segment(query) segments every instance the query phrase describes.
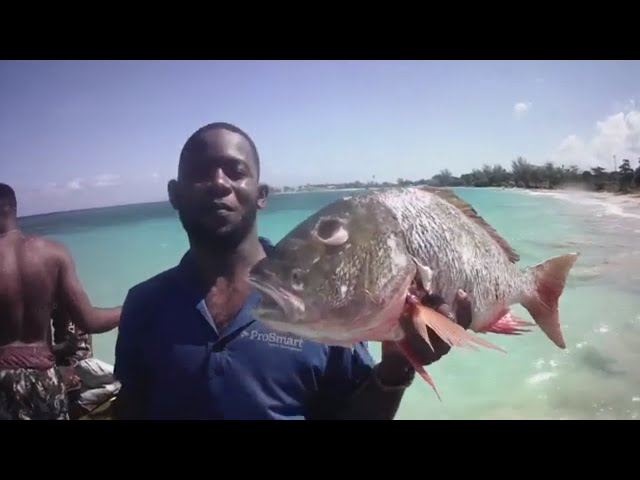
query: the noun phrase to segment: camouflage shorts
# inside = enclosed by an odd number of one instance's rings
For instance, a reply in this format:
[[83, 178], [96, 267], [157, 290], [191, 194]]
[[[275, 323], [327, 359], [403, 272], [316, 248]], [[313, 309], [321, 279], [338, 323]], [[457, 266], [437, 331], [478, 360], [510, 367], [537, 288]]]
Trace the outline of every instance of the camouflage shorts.
[[0, 369], [0, 420], [69, 420], [69, 409], [67, 391], [64, 385], [62, 376], [57, 367], [44, 370], [24, 368]]

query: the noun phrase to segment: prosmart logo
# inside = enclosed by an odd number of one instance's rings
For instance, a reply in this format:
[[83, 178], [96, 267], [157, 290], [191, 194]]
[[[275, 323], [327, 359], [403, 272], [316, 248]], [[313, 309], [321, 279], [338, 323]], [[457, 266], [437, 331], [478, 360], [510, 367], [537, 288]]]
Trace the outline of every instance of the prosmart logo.
[[273, 347], [286, 348], [299, 351], [302, 350], [304, 341], [300, 338], [281, 334], [274, 332], [264, 333], [257, 330], [246, 331], [246, 330], [241, 333], [241, 338], [267, 343]]

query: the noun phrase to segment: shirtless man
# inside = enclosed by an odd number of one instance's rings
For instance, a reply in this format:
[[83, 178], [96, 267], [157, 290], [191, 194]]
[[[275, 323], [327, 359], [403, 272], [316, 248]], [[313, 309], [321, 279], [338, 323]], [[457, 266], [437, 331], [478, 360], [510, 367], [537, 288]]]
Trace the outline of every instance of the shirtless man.
[[68, 419], [68, 398], [61, 374], [57, 366], [51, 344], [51, 328], [55, 305], [60, 305], [67, 313], [71, 321], [85, 332], [95, 334], [110, 331], [119, 325], [121, 307], [104, 309], [94, 308], [76, 273], [74, 263], [68, 250], [62, 245], [54, 241], [36, 236], [27, 235], [20, 230], [17, 223], [17, 202], [14, 190], [8, 185], [0, 183], [0, 419]]

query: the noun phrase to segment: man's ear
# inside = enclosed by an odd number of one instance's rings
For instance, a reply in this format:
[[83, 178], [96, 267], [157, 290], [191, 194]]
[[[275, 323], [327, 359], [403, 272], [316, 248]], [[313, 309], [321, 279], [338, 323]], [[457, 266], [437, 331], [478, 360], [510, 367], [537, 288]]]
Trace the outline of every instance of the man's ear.
[[266, 184], [260, 184], [258, 188], [258, 197], [257, 204], [259, 209], [263, 209], [266, 205], [267, 201], [267, 198], [269, 194], [269, 186]]
[[178, 183], [174, 178], [168, 182], [167, 188], [169, 200], [172, 206], [176, 210], [178, 210], [179, 204], [179, 198]]
[[4, 216], [17, 216], [17, 208], [12, 205], [2, 202], [4, 203], [0, 203], [0, 213]]

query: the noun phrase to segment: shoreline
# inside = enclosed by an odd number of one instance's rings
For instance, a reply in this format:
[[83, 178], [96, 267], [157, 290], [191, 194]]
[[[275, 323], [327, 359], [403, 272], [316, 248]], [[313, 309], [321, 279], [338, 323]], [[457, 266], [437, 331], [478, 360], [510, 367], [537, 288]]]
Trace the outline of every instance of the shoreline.
[[[496, 185], [483, 187], [471, 186], [444, 186], [440, 188], [465, 189], [487, 189], [511, 191], [518, 191], [545, 194], [546, 193], [581, 193], [596, 196], [631, 199], [640, 201], [640, 190], [634, 190], [626, 193], [603, 190], [598, 191], [581, 188], [566, 187], [546, 188], [505, 187]], [[321, 193], [348, 192], [385, 189], [388, 188], [396, 188], [399, 186], [395, 185], [390, 187], [347, 188], [321, 189], [281, 192], [274, 192], [270, 195], [293, 195], [300, 194]], [[420, 187], [424, 185], [412, 185], [415, 187]]]
[[522, 191], [535, 194], [580, 194], [596, 198], [606, 199], [606, 198], [623, 200], [640, 201], [640, 191], [632, 191], [627, 193], [602, 190], [603, 191], [597, 191], [575, 188], [555, 188], [551, 189], [545, 188], [539, 188], [535, 189], [529, 188], [506, 188], [506, 190]]
[[[542, 194], [565, 193], [577, 193], [590, 194], [596, 197], [607, 198], [605, 197], [628, 199], [640, 202], [640, 190], [635, 190], [627, 193], [606, 191], [596, 191], [578, 188], [534, 188], [491, 186], [482, 187], [472, 186], [444, 186], [441, 188], [464, 189], [487, 189], [536, 193]], [[117, 204], [57, 211], [29, 214], [17, 217], [19, 221], [23, 220], [27, 221], [41, 217], [80, 212], [95, 211], [113, 208], [123, 208], [140, 205], [153, 205], [168, 204], [168, 200], [157, 200], [155, 201]], [[370, 190], [377, 190], [391, 188], [397, 188], [398, 184], [391, 186], [383, 186], [355, 188], [332, 188], [311, 190], [280, 192], [272, 192], [269, 196], [297, 195], [301, 194], [322, 193], [345, 192], [356, 192]], [[413, 185], [419, 187], [424, 185]]]
[[[593, 190], [567, 186], [568, 187], [546, 188], [532, 188], [510, 187], [505, 187], [506, 190], [524, 190], [531, 191], [554, 192], [572, 192], [596, 194], [610, 195], [620, 197], [640, 198], [640, 190], [632, 190], [628, 192], [624, 192], [607, 190]], [[476, 187], [480, 189], [484, 187]]]

